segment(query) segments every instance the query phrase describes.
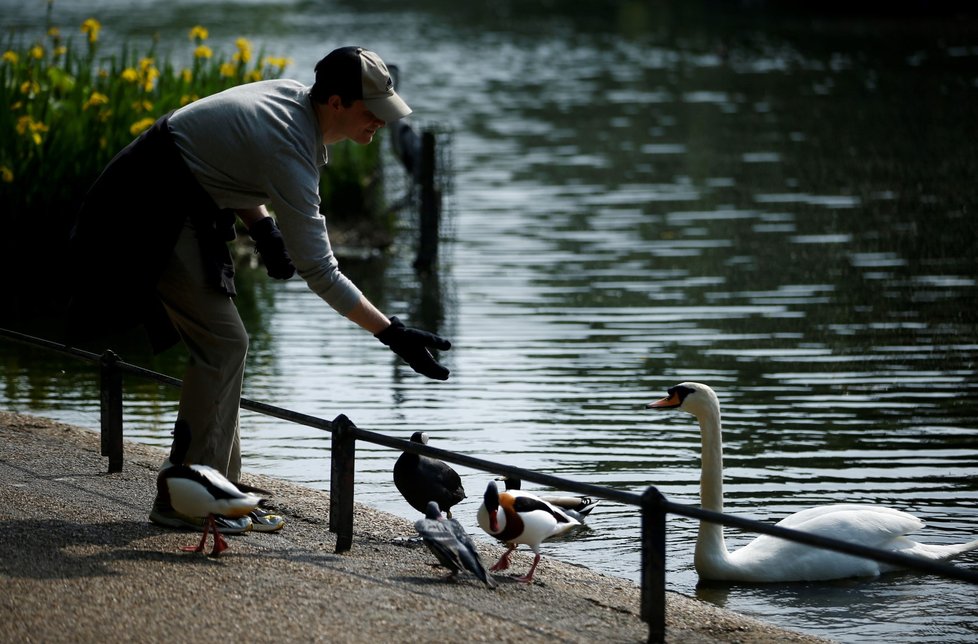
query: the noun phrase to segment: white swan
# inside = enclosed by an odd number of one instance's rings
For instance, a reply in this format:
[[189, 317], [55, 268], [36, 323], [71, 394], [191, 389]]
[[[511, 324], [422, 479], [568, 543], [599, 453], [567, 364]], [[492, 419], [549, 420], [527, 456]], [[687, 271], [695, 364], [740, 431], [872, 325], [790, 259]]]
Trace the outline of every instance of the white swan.
[[[734, 552], [727, 552], [721, 524], [701, 521], [694, 556], [695, 569], [701, 578], [713, 580], [759, 582], [814, 581], [878, 575], [898, 568], [892, 565], [763, 535]], [[929, 545], [916, 542], [904, 536], [924, 526], [923, 520], [904, 512], [874, 505], [836, 504], [803, 510], [780, 521], [779, 526], [932, 560], [946, 560], [965, 552], [978, 549], [978, 540], [963, 544], [947, 545]], [[665, 409], [678, 408], [695, 416], [700, 423], [702, 444], [701, 505], [704, 509], [723, 512], [721, 419], [719, 403], [715, 392], [703, 383], [685, 382], [669, 389], [667, 398], [648, 404], [646, 408]]]

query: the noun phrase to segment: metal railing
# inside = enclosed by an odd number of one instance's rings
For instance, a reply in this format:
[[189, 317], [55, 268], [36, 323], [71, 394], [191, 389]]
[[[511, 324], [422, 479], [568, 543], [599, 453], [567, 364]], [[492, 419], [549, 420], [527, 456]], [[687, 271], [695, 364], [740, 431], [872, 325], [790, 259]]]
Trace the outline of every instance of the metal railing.
[[[663, 642], [665, 638], [666, 568], [666, 516], [670, 514], [706, 521], [873, 560], [978, 585], [978, 572], [945, 563], [861, 545], [669, 501], [653, 485], [640, 494], [593, 485], [452, 452], [358, 428], [343, 414], [331, 421], [267, 404], [242, 398], [241, 408], [332, 433], [331, 458], [329, 530], [336, 535], [336, 553], [346, 552], [352, 547], [353, 529], [355, 450], [357, 440], [433, 457], [455, 464], [499, 475], [511, 476], [556, 489], [608, 500], [641, 508], [641, 617], [649, 626], [649, 642]], [[120, 472], [123, 465], [122, 374], [134, 375], [174, 387], [182, 385], [180, 380], [122, 361], [112, 350], [97, 354], [1, 328], [0, 335], [20, 342], [53, 350], [98, 364], [100, 377], [101, 435], [102, 455], [109, 457], [109, 472]]]

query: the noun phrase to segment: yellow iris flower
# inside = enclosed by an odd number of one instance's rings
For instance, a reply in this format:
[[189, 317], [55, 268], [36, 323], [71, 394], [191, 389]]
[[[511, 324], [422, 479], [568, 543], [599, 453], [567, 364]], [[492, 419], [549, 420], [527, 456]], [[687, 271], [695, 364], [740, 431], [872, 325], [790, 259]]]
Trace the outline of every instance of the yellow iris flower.
[[90, 43], [94, 44], [98, 39], [99, 32], [101, 28], [101, 24], [94, 18], [88, 18], [81, 24], [81, 32], [87, 34]]
[[209, 35], [208, 30], [202, 26], [196, 25], [190, 30], [189, 35], [190, 40], [195, 41], [202, 41], [207, 39]]
[[283, 57], [266, 57], [264, 60], [264, 65], [278, 68], [280, 71], [282, 70], [293, 62], [291, 59]]
[[41, 88], [38, 82], [33, 80], [29, 80], [22, 83], [19, 89], [22, 94], [32, 95], [40, 92]]
[[91, 107], [98, 107], [107, 104], [109, 100], [108, 96], [94, 90], [91, 95], [83, 105], [83, 110], [87, 110]]
[[234, 56], [234, 60], [239, 60], [244, 63], [250, 62], [252, 55], [251, 43], [246, 38], [238, 38], [235, 43], [238, 51]]
[[19, 134], [28, 136], [37, 145], [41, 145], [43, 139], [42, 134], [48, 132], [48, 126], [41, 122], [35, 121], [30, 115], [20, 116], [17, 123], [16, 129]]
[[144, 131], [150, 127], [155, 123], [155, 119], [147, 117], [139, 120], [132, 124], [130, 128], [130, 132], [132, 136], [136, 136]]

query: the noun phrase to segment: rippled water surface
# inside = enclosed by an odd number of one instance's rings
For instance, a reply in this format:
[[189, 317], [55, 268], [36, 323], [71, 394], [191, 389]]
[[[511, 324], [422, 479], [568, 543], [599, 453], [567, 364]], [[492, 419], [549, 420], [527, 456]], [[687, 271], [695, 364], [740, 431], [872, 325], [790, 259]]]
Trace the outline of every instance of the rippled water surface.
[[[429, 431], [434, 446], [633, 492], [654, 484], [673, 501], [698, 503], [699, 433], [691, 415], [648, 411], [644, 406], [684, 379], [705, 382], [717, 390], [724, 412], [726, 511], [772, 522], [808, 506], [839, 501], [884, 504], [925, 518], [922, 540], [947, 544], [978, 538], [978, 414], [975, 197], [978, 36], [970, 20], [856, 19], [648, 8], [645, 3], [617, 3], [615, 11], [536, 11], [505, 2], [451, 10], [429, 1], [410, 11], [382, 1], [366, 12], [353, 3], [250, 2], [240, 5], [101, 1], [85, 8], [56, 7], [67, 25], [100, 15], [108, 38], [160, 36], [179, 51], [192, 24], [207, 24], [215, 43], [243, 35], [294, 61], [293, 76], [310, 82], [313, 62], [330, 48], [356, 40], [401, 68], [401, 93], [416, 111], [416, 122], [440, 130], [452, 172], [438, 275], [422, 279], [411, 268], [414, 240], [409, 221], [395, 251], [385, 257], [344, 257], [344, 268], [385, 311], [449, 336], [455, 347], [442, 357], [453, 373], [447, 384], [425, 381], [311, 295], [301, 282], [272, 283], [259, 271], [242, 270], [239, 304], [253, 338], [245, 396], [329, 419], [342, 412], [364, 428], [406, 438], [416, 429]], [[847, 641], [967, 642], [978, 637], [976, 587], [911, 573], [829, 583], [774, 585], [699, 585], [691, 564], [697, 524], [671, 517], [668, 540], [668, 588], [794, 629]], [[6, 408], [97, 427], [95, 379], [88, 367], [1, 342], [0, 403]], [[325, 488], [329, 470], [328, 435], [246, 412], [243, 416], [245, 468]], [[544, 554], [638, 581], [639, 525], [633, 509], [605, 501], [576, 538], [545, 545]], [[128, 379], [126, 424], [128, 437], [164, 446], [175, 412], [174, 392]], [[361, 443], [357, 463], [357, 499], [408, 518], [415, 515], [393, 488], [390, 472], [397, 453]], [[455, 513], [471, 530], [488, 474], [459, 468], [469, 495]], [[39, 27], [38, 8], [4, 0], [0, 24]], [[180, 376], [179, 350], [152, 358], [134, 347], [123, 358]], [[728, 545], [744, 544], [751, 536], [728, 530]], [[974, 553], [959, 564], [978, 570]]]

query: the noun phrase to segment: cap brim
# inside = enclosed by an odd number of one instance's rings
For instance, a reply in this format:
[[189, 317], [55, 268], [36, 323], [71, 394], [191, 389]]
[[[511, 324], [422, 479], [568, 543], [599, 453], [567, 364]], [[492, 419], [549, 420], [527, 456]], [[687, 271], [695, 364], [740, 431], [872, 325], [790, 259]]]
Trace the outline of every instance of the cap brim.
[[382, 98], [378, 98], [364, 99], [364, 104], [374, 115], [388, 123], [402, 118], [412, 113], [412, 109], [395, 93], [391, 94]]

